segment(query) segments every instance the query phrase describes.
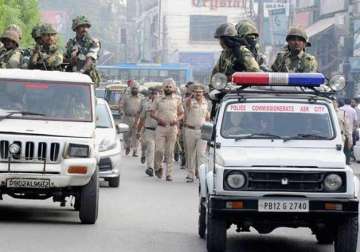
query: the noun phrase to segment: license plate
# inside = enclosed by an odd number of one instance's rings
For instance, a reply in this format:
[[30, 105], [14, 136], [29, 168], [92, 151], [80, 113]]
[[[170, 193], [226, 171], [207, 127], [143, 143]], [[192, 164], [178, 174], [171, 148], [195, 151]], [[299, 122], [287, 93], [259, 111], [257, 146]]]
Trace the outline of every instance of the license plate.
[[50, 179], [39, 179], [21, 178], [9, 178], [11, 179], [7, 179], [7, 187], [10, 188], [37, 188], [39, 189], [50, 188]]
[[258, 203], [258, 211], [261, 212], [309, 212], [309, 202], [308, 200], [296, 199], [280, 199], [282, 200], [276, 199], [260, 199]]

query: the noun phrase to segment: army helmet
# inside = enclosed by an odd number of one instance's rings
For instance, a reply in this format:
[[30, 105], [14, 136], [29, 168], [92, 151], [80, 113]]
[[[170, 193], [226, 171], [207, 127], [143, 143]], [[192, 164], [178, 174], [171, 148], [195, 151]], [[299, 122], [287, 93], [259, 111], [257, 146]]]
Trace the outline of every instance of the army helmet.
[[5, 32], [1, 35], [0, 40], [0, 41], [4, 43], [3, 41], [4, 39], [8, 39], [14, 42], [19, 46], [20, 41], [20, 37], [18, 33], [19, 32], [17, 32], [13, 30], [5, 30]]
[[298, 37], [303, 39], [303, 40], [306, 44], [306, 46], [310, 47], [311, 45], [311, 44], [308, 39], [308, 37], [304, 29], [300, 27], [291, 27], [289, 31], [286, 38], [286, 41], [288, 41], [293, 37]]
[[53, 35], [57, 34], [57, 31], [53, 28], [51, 24], [43, 24], [40, 29], [40, 34], [41, 36], [49, 34], [49, 35]]
[[249, 20], [242, 20], [244, 21], [240, 21], [235, 27], [237, 31], [239, 37], [245, 37], [248, 35], [256, 35], [258, 38], [259, 34], [255, 24]]
[[39, 39], [41, 36], [41, 31], [42, 25], [38, 24], [39, 25], [35, 25], [32, 30], [31, 35], [34, 40]]
[[79, 16], [74, 19], [73, 18], [72, 25], [72, 30], [75, 31], [76, 31], [76, 28], [80, 26], [85, 25], [89, 27], [90, 29], [91, 25], [91, 24], [88, 19], [84, 16]]
[[19, 36], [20, 41], [22, 37], [22, 31], [20, 27], [18, 25], [14, 24], [10, 24], [5, 30], [11, 30], [17, 32]]
[[221, 25], [216, 29], [214, 36], [214, 38], [220, 38], [224, 36], [227, 36], [232, 37], [237, 35], [237, 32], [234, 25], [230, 23], [225, 23]]

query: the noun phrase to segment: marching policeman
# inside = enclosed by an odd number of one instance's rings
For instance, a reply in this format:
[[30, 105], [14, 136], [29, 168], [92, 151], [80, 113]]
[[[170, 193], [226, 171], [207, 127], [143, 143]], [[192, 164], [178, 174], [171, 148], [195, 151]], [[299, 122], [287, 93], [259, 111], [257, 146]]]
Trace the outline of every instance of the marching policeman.
[[119, 106], [120, 112], [124, 115], [123, 119], [124, 123], [128, 124], [129, 128], [129, 132], [124, 134], [124, 143], [126, 154], [127, 155], [129, 154], [131, 149], [133, 149], [133, 156], [136, 157], [138, 156], [137, 153], [138, 144], [139, 142], [136, 135], [137, 131], [136, 130], [138, 116], [140, 112], [141, 108], [142, 100], [141, 96], [139, 95], [139, 91], [140, 85], [135, 81], [131, 86], [130, 90], [131, 90], [130, 94], [126, 95], [120, 102]]
[[156, 147], [155, 148], [155, 174], [158, 178], [162, 178], [163, 172], [162, 163], [164, 159], [167, 164], [167, 168], [166, 181], [172, 181], [173, 164], [174, 162], [173, 157], [175, 144], [178, 132], [178, 125], [184, 115], [184, 111], [180, 97], [174, 94], [176, 90], [176, 85], [174, 79], [166, 79], [163, 83], [163, 87], [164, 95], [158, 99], [157, 99], [152, 108], [151, 117], [157, 121], [157, 126], [155, 134]]
[[208, 109], [208, 104], [204, 96], [204, 88], [201, 84], [196, 84], [192, 86], [192, 97], [188, 98], [185, 102], [184, 107], [185, 113], [184, 124], [185, 144], [186, 148], [185, 149], [186, 165], [187, 171], [186, 182], [190, 183], [194, 182], [195, 175], [197, 175], [197, 170], [200, 165], [205, 162], [205, 156], [206, 142], [201, 139], [201, 127], [205, 121], [208, 121], [210, 117]]
[[149, 88], [150, 94], [147, 100], [143, 104], [140, 114], [140, 118], [139, 123], [137, 129], [137, 136], [139, 137], [143, 129], [143, 136], [142, 136], [145, 147], [145, 154], [146, 166], [147, 168], [145, 172], [148, 176], [153, 176], [154, 170], [155, 145], [155, 131], [157, 126], [157, 122], [151, 116], [151, 110], [159, 94], [159, 90], [155, 88]]

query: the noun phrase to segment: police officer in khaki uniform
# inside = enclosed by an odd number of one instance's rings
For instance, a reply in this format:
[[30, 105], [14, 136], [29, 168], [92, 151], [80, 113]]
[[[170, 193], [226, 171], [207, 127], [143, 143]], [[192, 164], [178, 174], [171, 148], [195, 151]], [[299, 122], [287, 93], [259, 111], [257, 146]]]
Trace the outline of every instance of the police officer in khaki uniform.
[[138, 140], [136, 134], [137, 119], [141, 109], [142, 98], [139, 94], [139, 90], [140, 86], [137, 82], [134, 82], [131, 87], [131, 91], [130, 94], [125, 96], [120, 102], [119, 106], [120, 112], [124, 114], [123, 121], [124, 123], [128, 124], [129, 128], [129, 132], [124, 134], [124, 143], [126, 154], [127, 156], [130, 152], [130, 149], [133, 148], [133, 157], [137, 157]]
[[[174, 94], [176, 90], [176, 85], [174, 79], [166, 79], [163, 83], [163, 87], [164, 95], [155, 101], [151, 113], [151, 117], [157, 121], [156, 135], [155, 138], [156, 142], [155, 153], [155, 174], [158, 178], [162, 178], [163, 172], [162, 163], [164, 159], [167, 164], [167, 168], [166, 181], [172, 181], [173, 164], [174, 162], [173, 157], [175, 144], [178, 132], [178, 127], [179, 121], [183, 119], [184, 113], [182, 103], [180, 97]], [[165, 152], [165, 158], [163, 157]]]
[[137, 134], [138, 138], [143, 130], [142, 138], [144, 145], [144, 153], [141, 155], [145, 155], [146, 164], [147, 168], [145, 172], [148, 176], [153, 176], [154, 170], [153, 171], [154, 166], [155, 148], [155, 132], [157, 125], [157, 121], [151, 117], [151, 110], [159, 94], [159, 90], [155, 88], [150, 88], [149, 90], [150, 94], [148, 98], [143, 104], [140, 114], [140, 118], [139, 123], [137, 129]]
[[318, 68], [318, 64], [315, 57], [309, 53], [305, 52], [306, 47], [310, 47], [312, 43], [309, 43], [307, 34], [302, 28], [294, 27], [290, 29], [286, 38], [288, 45], [283, 48], [278, 54], [272, 66], [271, 67], [274, 72], [317, 72]]
[[185, 152], [186, 159], [186, 163], [187, 173], [186, 182], [190, 183], [194, 182], [194, 178], [197, 174], [197, 170], [200, 165], [205, 162], [205, 156], [206, 142], [201, 139], [201, 127], [204, 123], [204, 122], [209, 120], [210, 116], [208, 109], [208, 104], [204, 96], [204, 88], [201, 84], [196, 84], [192, 86], [192, 96], [187, 99], [184, 104], [185, 116], [184, 122], [184, 126], [186, 153]]

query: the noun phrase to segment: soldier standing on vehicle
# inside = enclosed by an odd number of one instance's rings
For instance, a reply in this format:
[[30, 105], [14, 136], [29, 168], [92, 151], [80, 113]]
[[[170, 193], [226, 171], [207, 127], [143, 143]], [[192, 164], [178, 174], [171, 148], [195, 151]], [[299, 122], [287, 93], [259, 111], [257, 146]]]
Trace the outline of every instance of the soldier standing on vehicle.
[[138, 156], [137, 153], [138, 144], [139, 142], [136, 136], [137, 119], [141, 109], [142, 99], [139, 94], [139, 90], [140, 86], [137, 82], [134, 82], [130, 88], [131, 92], [129, 95], [125, 95], [121, 100], [119, 105], [120, 113], [124, 114], [123, 121], [124, 123], [128, 124], [129, 128], [129, 132], [124, 134], [124, 143], [126, 154], [127, 156], [132, 148], [133, 151], [133, 156], [136, 157]]
[[[172, 181], [173, 164], [174, 162], [173, 158], [176, 139], [178, 132], [178, 125], [184, 116], [184, 112], [181, 100], [181, 98], [173, 94], [176, 90], [176, 85], [174, 79], [166, 79], [163, 83], [164, 96], [157, 99], [153, 106], [151, 113], [151, 117], [157, 121], [156, 135], [155, 140], [156, 140], [155, 155], [155, 174], [158, 178], [162, 178], [163, 172], [162, 163], [164, 159], [167, 164], [167, 168], [166, 181]], [[165, 158], [163, 157], [165, 152]]]
[[143, 134], [142, 136], [145, 147], [145, 153], [142, 154], [143, 155], [145, 154], [146, 166], [147, 168], [145, 172], [148, 176], [153, 176], [154, 170], [155, 145], [155, 131], [157, 126], [157, 122], [151, 116], [151, 110], [159, 94], [159, 90], [155, 88], [149, 88], [150, 94], [146, 101], [143, 104], [140, 114], [140, 118], [139, 123], [137, 129], [137, 133], [138, 139], [143, 130]]
[[315, 57], [309, 53], [305, 52], [306, 47], [310, 47], [311, 43], [308, 41], [308, 37], [305, 31], [301, 28], [297, 27], [294, 27], [290, 29], [286, 38], [288, 45], [283, 48], [277, 55], [276, 59], [271, 67], [274, 72], [317, 72], [318, 68], [318, 64]]
[[47, 70], [52, 71], [57, 70], [61, 70], [61, 66], [63, 62], [63, 55], [60, 50], [57, 44], [57, 33], [55, 29], [49, 24], [43, 24], [40, 31], [41, 39], [41, 45], [37, 44], [34, 49], [30, 60], [30, 64], [29, 68], [34, 69]]
[[[234, 25], [230, 23], [226, 23], [219, 26], [216, 31], [214, 37], [218, 39], [223, 50], [217, 63], [212, 71], [212, 76], [219, 72], [225, 74], [228, 78], [230, 82], [231, 77], [234, 72], [257, 72], [261, 71], [259, 65], [253, 55], [251, 51], [242, 44], [240, 39], [238, 38], [238, 34]], [[211, 83], [209, 88], [212, 88]]]
[[88, 29], [92, 26], [89, 21], [85, 16], [80, 16], [73, 19], [72, 28], [75, 33], [76, 31], [76, 37], [71, 39], [67, 42], [65, 55], [65, 62], [70, 64], [70, 71], [75, 72], [80, 72], [89, 75], [97, 87], [100, 82], [100, 76], [96, 69], [96, 62], [99, 56], [101, 46], [99, 40], [91, 37], [88, 33]]
[[204, 88], [201, 84], [196, 84], [192, 86], [192, 91], [193, 95], [184, 102], [185, 117], [184, 118], [184, 126], [186, 153], [185, 152], [186, 160], [186, 165], [187, 171], [186, 182], [190, 183], [194, 182], [194, 178], [198, 173], [198, 168], [201, 164], [205, 162], [205, 156], [206, 142], [201, 139], [201, 127], [204, 123], [210, 119], [207, 102], [204, 96]]
[[261, 53], [259, 52], [260, 48], [259, 41], [259, 34], [255, 24], [252, 21], [248, 20], [242, 20], [235, 26], [238, 34], [239, 39], [240, 37], [241, 44], [245, 45], [247, 49], [249, 49], [252, 53], [257, 62], [260, 67], [261, 70], [266, 71], [270, 70], [265, 64], [265, 56]]
[[0, 40], [3, 44], [3, 48], [0, 51], [0, 68], [20, 68], [21, 66], [22, 59], [21, 50], [19, 49], [20, 37], [19, 33], [15, 31], [10, 29], [11, 30], [7, 30], [1, 35]]

